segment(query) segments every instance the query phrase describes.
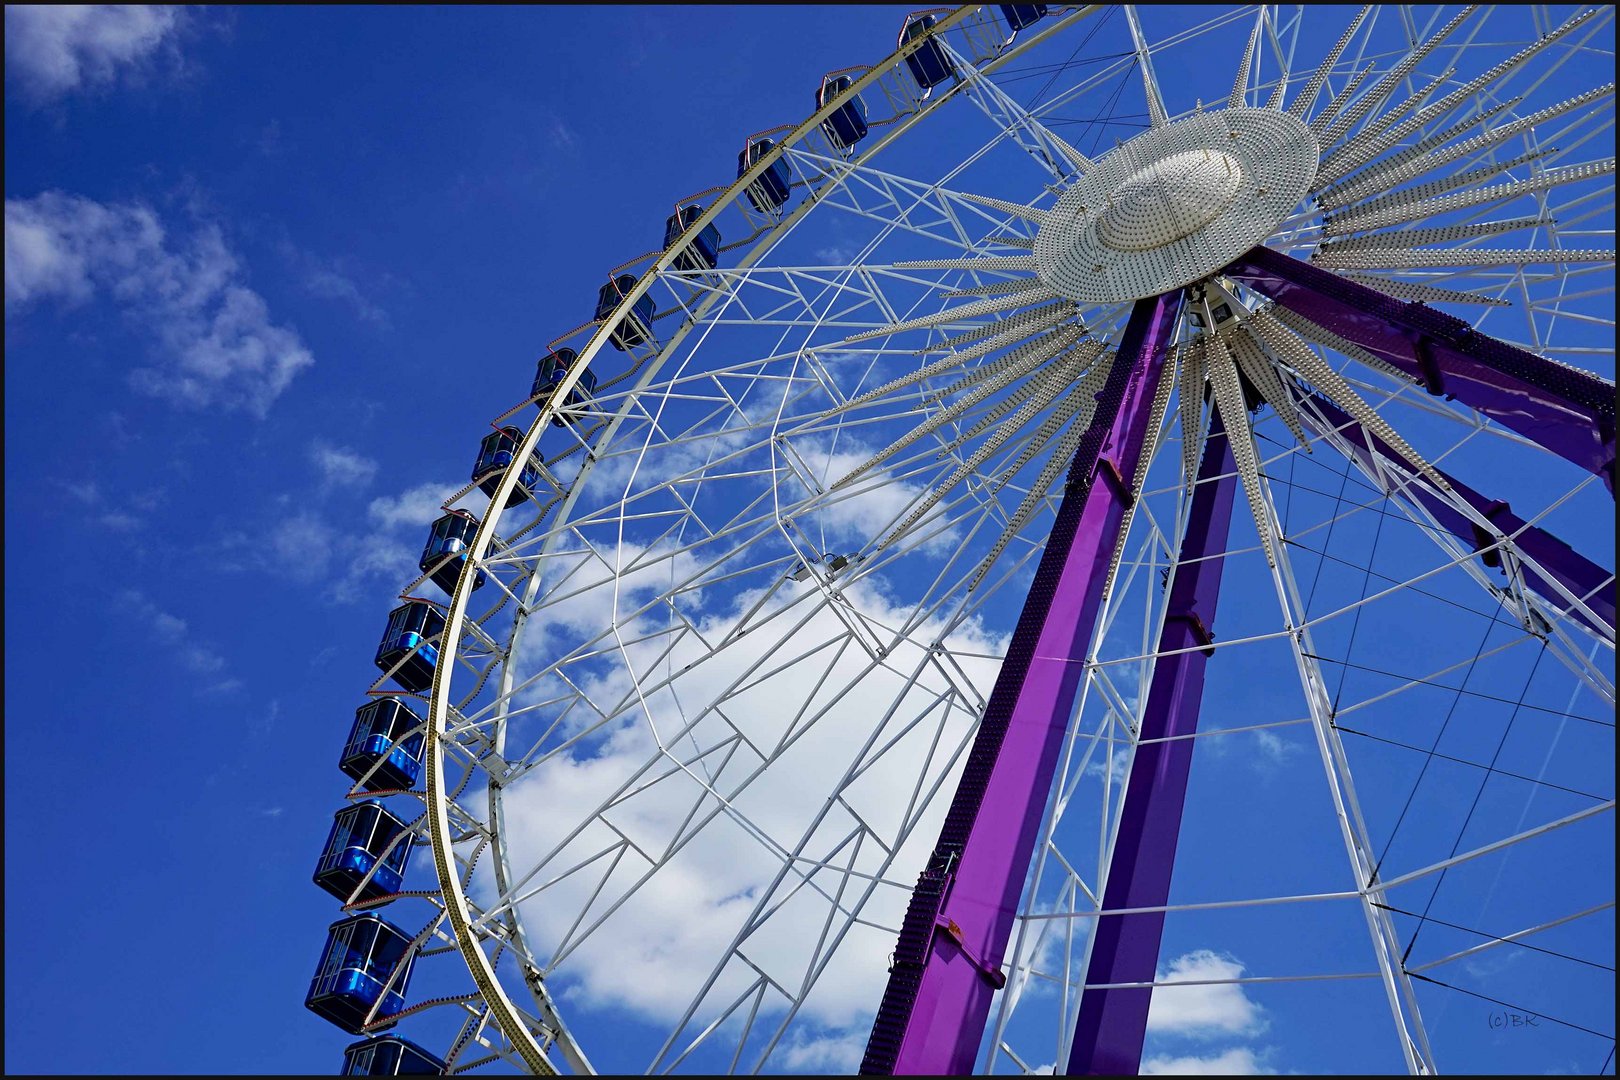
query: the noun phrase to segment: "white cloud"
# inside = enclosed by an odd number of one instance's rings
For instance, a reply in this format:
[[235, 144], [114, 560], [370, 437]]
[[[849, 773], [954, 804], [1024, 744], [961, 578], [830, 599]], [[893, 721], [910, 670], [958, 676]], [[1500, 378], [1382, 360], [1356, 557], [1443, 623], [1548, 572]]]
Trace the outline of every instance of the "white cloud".
[[249, 726], [255, 735], [262, 736], [269, 734], [275, 728], [280, 716], [281, 708], [279, 699], [272, 699], [269, 705], [261, 717], [256, 717], [250, 714], [248, 718]]
[[337, 545], [337, 534], [318, 514], [308, 509], [283, 517], [263, 535], [267, 554], [273, 558], [277, 566], [295, 580], [309, 582], [319, 579], [325, 575], [332, 561]]
[[64, 490], [76, 500], [86, 505], [93, 505], [99, 501], [100, 497], [99, 485], [92, 481], [80, 483], [71, 482], [64, 485]]
[[831, 246], [817, 249], [813, 254], [819, 264], [833, 266], [849, 266], [855, 258], [857, 253], [853, 247]]
[[1237, 1047], [1211, 1056], [1156, 1056], [1145, 1059], [1142, 1064], [1142, 1075], [1274, 1075], [1277, 1070], [1264, 1066], [1260, 1056], [1249, 1048]]
[[386, 329], [391, 326], [391, 320], [386, 312], [365, 295], [353, 279], [340, 272], [333, 265], [315, 265], [308, 269], [303, 282], [305, 289], [315, 296], [339, 301], [348, 305], [361, 320]]
[[[1214, 982], [1201, 985], [1178, 987], [1158, 986], [1153, 990], [1147, 1028], [1153, 1034], [1179, 1035], [1202, 1038], [1254, 1034], [1266, 1029], [1267, 1023], [1259, 1006], [1249, 998], [1242, 984]], [[1156, 981], [1163, 982], [1237, 979], [1243, 974], [1244, 966], [1234, 958], [1208, 950], [1195, 950], [1172, 960], [1167, 971], [1160, 971]]]
[[260, 131], [254, 143], [255, 148], [266, 157], [276, 157], [284, 150], [283, 136], [281, 124], [278, 118], [272, 118]]
[[137, 69], [172, 41], [188, 15], [183, 8], [152, 5], [7, 5], [5, 11], [5, 51], [8, 74], [14, 74], [30, 97], [40, 100], [58, 97], [83, 86], [110, 83], [120, 71]]
[[[41, 297], [55, 295], [71, 303], [86, 301], [93, 291], [83, 242], [55, 220], [63, 203], [97, 219], [80, 231], [93, 233], [97, 245], [120, 244], [132, 250], [152, 243], [144, 227], [153, 224], [149, 219], [119, 220], [97, 204], [47, 193], [31, 202], [7, 200], [5, 218], [5, 294], [8, 313]], [[129, 234], [117, 239], [111, 234], [114, 227], [121, 227]]]
[[[360, 320], [383, 329], [391, 328], [391, 320], [386, 310], [376, 304], [357, 282], [345, 259], [323, 257], [294, 244], [289, 236], [284, 236], [277, 245], [280, 255], [305, 292], [320, 299], [336, 301], [349, 307]], [[280, 124], [274, 121], [260, 140], [261, 152], [273, 153], [280, 144]], [[272, 140], [270, 149], [265, 148], [265, 139]]]
[[163, 497], [162, 488], [135, 494], [119, 492], [125, 505], [116, 505], [95, 481], [64, 483], [63, 489], [73, 502], [85, 510], [77, 515], [82, 521], [118, 532], [135, 532], [147, 522], [144, 515], [156, 509]]
[[100, 515], [94, 520], [105, 527], [117, 532], [132, 532], [138, 529], [144, 523], [142, 519], [122, 511], [113, 510]]
[[575, 132], [559, 117], [553, 116], [549, 120], [548, 129], [553, 148], [564, 151], [571, 151], [577, 148], [578, 138]]
[[[783, 987], [803, 984], [828, 910], [826, 899], [791, 875], [772, 891], [782, 848], [830, 860], [815, 881], [830, 894], [839, 890], [839, 867], [852, 857], [856, 874], [881, 874], [886, 882], [867, 900], [862, 918], [896, 927], [954, 786], [944, 760], [972, 731], [977, 709], [927, 710], [947, 688], [945, 677], [922, 660], [936, 639], [960, 656], [975, 689], [988, 694], [998, 666], [963, 654], [999, 655], [1005, 644], [969, 622], [949, 633], [930, 620], [890, 646], [887, 666], [872, 668], [859, 647], [835, 651], [849, 636], [845, 616], [893, 627], [915, 616], [870, 578], [845, 581], [842, 601], [812, 608], [813, 583], [792, 583], [767, 601], [764, 588], [731, 590], [716, 584], [677, 600], [694, 631], [677, 641], [658, 630], [679, 624], [663, 604], [634, 616], [645, 601], [703, 564], [713, 553], [660, 556], [656, 549], [625, 548], [588, 561], [546, 587], [531, 625], [545, 629], [524, 643], [546, 665], [617, 623], [625, 643], [604, 642], [606, 655], [564, 668], [586, 699], [608, 709], [626, 703], [599, 731], [507, 788], [506, 802], [512, 858], [522, 867], [547, 859], [540, 881], [626, 839], [633, 843], [593, 905], [593, 916], [621, 898], [625, 901], [558, 972], [568, 995], [586, 1005], [623, 1007], [654, 1021], [678, 1018], [753, 912], [767, 910], [742, 947], [749, 961]], [[892, 934], [856, 924], [815, 983], [769, 1067], [839, 1072], [857, 1066], [866, 1035], [862, 1022], [881, 993]], [[552, 947], [602, 880], [612, 856], [551, 885], [524, 908], [531, 935]], [[943, 780], [935, 806], [920, 818], [891, 864], [876, 841], [840, 848], [857, 820], [893, 842], [919, 776]], [[721, 792], [746, 825], [723, 813], [658, 867], [645, 887], [631, 886], [650, 866], [639, 853], [668, 852], [695, 808], [704, 817], [718, 806], [711, 791]], [[754, 969], [734, 960], [720, 971], [695, 1020], [698, 1030], [752, 983]], [[826, 705], [823, 715], [752, 783], [742, 781], [789, 732]], [[864, 768], [820, 826], [815, 815], [858, 763]], [[780, 1024], [784, 1000], [771, 991], [759, 1007], [759, 1024]], [[880, 745], [913, 720], [915, 725], [881, 756], [862, 749], [878, 728]], [[644, 767], [665, 778], [614, 797]], [[848, 882], [841, 903], [851, 905], [864, 888], [860, 876]], [[614, 805], [570, 837], [574, 825], [611, 799]], [[757, 687], [747, 685], [746, 673], [763, 668], [776, 672]], [[641, 675], [644, 698], [631, 695], [631, 670]], [[538, 706], [527, 721], [548, 723]], [[510, 743], [530, 737], [513, 729]]]
[[[806, 554], [850, 553], [888, 534], [931, 490], [929, 485], [911, 478], [896, 478], [886, 464], [872, 469], [847, 486], [831, 492], [825, 490], [864, 464], [880, 450], [846, 435], [835, 450], [830, 440], [815, 433], [791, 439], [792, 456], [776, 445], [758, 446], [757, 433], [732, 430], [719, 433], [709, 440], [655, 448], [643, 456], [638, 449], [603, 456], [593, 481], [605, 489], [623, 486], [626, 493], [644, 492], [677, 478], [700, 476], [714, 458], [746, 449], [749, 456], [735, 459], [738, 469], [769, 464], [778, 485], [777, 496], [785, 504], [800, 504], [794, 517], [800, 534], [824, 539], [829, 550]], [[907, 532], [907, 538], [919, 538], [924, 549], [938, 554], [960, 543], [960, 531], [946, 519], [943, 503], [937, 503]], [[762, 477], [731, 481], [732, 494], [741, 494], [751, 483], [763, 487], [767, 481]], [[798, 467], [814, 469], [815, 497]], [[960, 485], [949, 497], [961, 495]]]
[[823, 1075], [853, 1075], [860, 1065], [868, 1039], [865, 1030], [851, 1033], [818, 1037], [797, 1037], [790, 1040], [771, 1059], [772, 1071], [808, 1072]]
[[1101, 779], [1106, 775], [1111, 785], [1116, 789], [1125, 781], [1129, 762], [1129, 752], [1115, 748], [1110, 755], [1106, 746], [1099, 746], [1091, 762], [1087, 764], [1083, 771], [1086, 776]]
[[1209, 737], [1200, 739], [1200, 751], [1222, 760], [1232, 756], [1268, 781], [1284, 772], [1302, 754], [1311, 749], [1303, 725], [1296, 725], [1229, 732], [1215, 731], [1208, 733]]
[[137, 390], [186, 407], [240, 409], [261, 417], [297, 374], [315, 362], [294, 331], [272, 324], [264, 299], [241, 283], [241, 267], [216, 224], [203, 224], [183, 246], [171, 239], [155, 212], [139, 204], [106, 205], [78, 196], [49, 191], [28, 200], [5, 201], [5, 270], [7, 317], [47, 298], [74, 306], [101, 292], [111, 297], [127, 317], [156, 336], [156, 364], [131, 371], [130, 382]]
[[381, 496], [372, 500], [368, 506], [368, 516], [375, 525], [381, 528], [393, 528], [401, 526], [426, 526], [443, 514], [442, 502], [463, 485], [429, 482], [414, 486], [395, 496]]
[[376, 462], [349, 448], [334, 446], [317, 439], [310, 447], [310, 458], [321, 475], [323, 485], [328, 487], [347, 486], [363, 486], [373, 479], [379, 467]]
[[164, 647], [167, 654], [178, 660], [183, 667], [195, 674], [210, 678], [198, 691], [205, 693], [222, 693], [240, 689], [241, 681], [225, 674], [226, 659], [216, 651], [196, 641], [186, 621], [163, 610], [140, 590], [125, 589], [114, 596], [115, 608], [131, 615], [144, 624]]
[[[417, 562], [427, 537], [427, 525], [443, 513], [441, 503], [460, 486], [448, 483], [422, 483], [395, 495], [377, 496], [366, 506], [368, 523], [352, 529], [340, 524], [356, 519], [351, 511], [336, 516], [314, 504], [296, 504], [284, 498], [274, 517], [251, 532], [233, 532], [208, 545], [211, 555], [230, 569], [267, 571], [305, 586], [318, 586], [323, 598], [340, 602], [387, 600], [420, 574]], [[318, 443], [311, 449], [311, 459], [326, 476], [328, 491], [343, 483], [356, 484], [371, 477], [376, 465], [352, 451]]]
[[[558, 993], [582, 1006], [625, 1010], [655, 1023], [673, 1023], [702, 995], [678, 1048], [766, 975], [776, 987], [812, 985], [769, 1067], [840, 1068], [856, 1065], [866, 1031], [849, 1038], [881, 995], [893, 934], [954, 789], [952, 757], [966, 744], [999, 666], [1005, 642], [971, 621], [952, 627], [895, 595], [914, 580], [879, 581], [872, 561], [795, 581], [787, 572], [796, 555], [859, 551], [883, 536], [930, 490], [924, 480], [875, 470], [837, 496], [773, 514], [773, 496], [789, 507], [869, 459], [878, 450], [845, 432], [805, 431], [780, 440], [755, 421], [785, 407], [790, 428], [798, 412], [821, 407], [813, 385], [698, 373], [672, 376], [668, 397], [645, 396], [596, 466], [570, 526], [553, 550], [514, 665], [521, 679], [508, 747], [577, 740], [504, 789], [509, 851], [520, 874], [535, 869], [524, 921], [542, 961], [561, 946], [571, 953], [549, 977]], [[816, 951], [834, 893], [842, 906], [865, 905], [832, 958]], [[784, 1018], [785, 999], [773, 988], [756, 1007], [746, 999], [718, 1037], [735, 1037], [745, 1015], [773, 1028]], [[919, 446], [908, 469], [927, 476], [948, 475], [953, 465]], [[717, 410], [713, 403], [745, 392], [749, 409]], [[948, 524], [937, 506], [912, 536]], [[583, 941], [563, 941], [586, 906]], [[784, 850], [803, 857], [778, 883]], [[398, 504], [378, 500], [372, 517], [390, 517]], [[925, 814], [913, 800], [919, 788], [934, 799]], [[685, 525], [686, 500], [704, 505]], [[707, 820], [688, 843], [681, 828]], [[933, 544], [961, 542], [946, 528]], [[722, 964], [742, 931], [747, 940]]]
[[[385, 586], [390, 600], [406, 585], [420, 576], [418, 561], [426, 536], [414, 536], [407, 540], [384, 534], [374, 533], [369, 535], [343, 539], [340, 543], [344, 556], [343, 571], [331, 585], [331, 598], [343, 602], [353, 602], [375, 595], [367, 589]], [[435, 595], [433, 585], [417, 587], [417, 594]]]
[[[814, 510], [814, 520], [831, 537], [857, 543], [887, 535], [888, 530], [908, 516], [913, 507], [931, 492], [930, 486], [910, 480], [896, 480], [886, 468], [879, 468], [865, 474], [846, 488], [828, 494]], [[934, 504], [908, 532], [910, 537], [926, 537], [922, 547], [935, 551], [949, 549], [960, 542], [960, 532], [944, 520], [943, 500]], [[812, 459], [825, 464], [824, 479], [835, 482], [867, 461], [875, 451], [863, 447], [839, 452], [824, 452]], [[946, 498], [962, 493], [958, 486]]]
[[1286, 738], [1276, 730], [1261, 729], [1253, 732], [1258, 751], [1257, 765], [1264, 771], [1271, 771], [1281, 767], [1300, 752], [1303, 748], [1298, 741]]

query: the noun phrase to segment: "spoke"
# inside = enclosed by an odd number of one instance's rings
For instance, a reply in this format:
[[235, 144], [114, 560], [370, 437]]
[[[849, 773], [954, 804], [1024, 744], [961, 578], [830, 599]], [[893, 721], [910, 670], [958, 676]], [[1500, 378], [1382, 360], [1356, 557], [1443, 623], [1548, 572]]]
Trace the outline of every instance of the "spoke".
[[[455, 1067], [780, 1071], [860, 1036], [888, 974], [867, 1065], [920, 1071], [1033, 1070], [1103, 1059], [1135, 1040], [1116, 1071], [1138, 1071], [1165, 1048], [1135, 1030], [1154, 988], [1354, 987], [1393, 1019], [1399, 1057], [1346, 1057], [1427, 1072], [1436, 1065], [1411, 975], [1481, 954], [1440, 934], [1493, 926], [1447, 901], [1467, 871], [1518, 858], [1503, 891], [1545, 874], [1555, 838], [1602, 865], [1585, 831], [1609, 824], [1552, 799], [1612, 799], [1605, 780], [1571, 770], [1613, 739], [1613, 575], [1590, 545], [1612, 507], [1598, 478], [1612, 458], [1612, 384], [1561, 363], [1612, 363], [1613, 160], [1590, 160], [1613, 127], [1612, 87], [1589, 88], [1607, 11], [1367, 8], [1233, 9], [1182, 21], [1143, 6], [1074, 31], [1091, 7], [1054, 10], [1012, 36], [995, 8], [953, 10], [905, 52], [936, 44], [955, 74], [924, 94], [902, 55], [853, 72], [871, 134], [846, 146], [805, 120], [740, 182], [693, 197], [726, 240], [714, 269], [670, 249], [638, 258], [625, 304], [654, 299], [649, 342], [603, 351], [618, 311], [560, 337], [593, 373], [510, 409], [539, 478], [501, 474], [487, 510], [475, 483], [448, 499], [482, 521], [457, 585], [429, 709], [425, 837], [440, 884], [423, 958], [460, 952], [468, 970], [453, 997]], [[1064, 189], [1142, 150], [1110, 158], [1100, 144], [1141, 130], [1164, 143], [1219, 114], [1225, 106], [1292, 125], [1323, 152], [1306, 196], [1254, 226], [1263, 247], [1172, 290], [1155, 328], [1151, 379], [1136, 349], [1140, 301], [1075, 304], [1051, 268], [1069, 237]], [[1247, 782], [1313, 741], [1323, 769], [1272, 773], [1289, 822], [1339, 833], [1343, 873], [1323, 884], [1321, 860], [1257, 839], [1231, 855], [1231, 890], [1196, 889], [1218, 857], [1209, 836], [1244, 836], [1274, 781]], [[1428, 761], [1528, 799], [1454, 848]], [[1429, 739], [1438, 700], [1577, 730], [1514, 728], [1515, 761]], [[1265, 912], [1282, 948], [1294, 918], [1328, 943], [1321, 964], [1266, 968], [1217, 918]], [[1227, 978], [1190, 974], [1139, 929], [1169, 922], [1177, 940], [1243, 957]], [[1516, 921], [1500, 944], [1576, 930], [1602, 900], [1572, 891], [1562, 908]], [[1073, 635], [1035, 640], [1014, 625], [1055, 572]], [[745, 189], [779, 161], [792, 180], [788, 202], [762, 211]], [[1532, 696], [1499, 684], [1532, 651], [1551, 652]], [[1249, 513], [1212, 527], [1209, 506], [1243, 484]], [[597, 1041], [601, 1006], [652, 1040]], [[1601, 969], [1603, 955], [1583, 942], [1542, 959]], [[1232, 58], [1247, 39], [1238, 73], [1202, 71], [1217, 39]], [[1414, 919], [1426, 952], [1405, 957]]]
[[1127, 4], [1124, 9], [1135, 46], [1138, 67], [1143, 83], [1151, 126], [1160, 126], [1169, 122], [1153, 67], [1151, 55], [1140, 25], [1135, 7]]

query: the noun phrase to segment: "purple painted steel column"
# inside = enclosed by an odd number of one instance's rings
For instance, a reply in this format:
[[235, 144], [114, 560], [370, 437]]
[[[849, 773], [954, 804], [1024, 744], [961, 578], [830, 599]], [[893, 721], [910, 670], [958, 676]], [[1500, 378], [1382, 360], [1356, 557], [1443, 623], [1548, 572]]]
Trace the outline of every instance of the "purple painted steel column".
[[[1443, 471], [1436, 469], [1450, 484], [1454, 492], [1506, 535], [1514, 537], [1513, 544], [1537, 565], [1523, 567], [1527, 586], [1561, 609], [1569, 608], [1554, 583], [1583, 601], [1601, 622], [1596, 622], [1577, 609], [1571, 613], [1601, 634], [1613, 633], [1616, 615], [1613, 573], [1588, 560], [1551, 534], [1527, 524], [1503, 502], [1489, 499]], [[1444, 498], [1425, 485], [1413, 485], [1406, 489], [1408, 495], [1429, 510], [1445, 529], [1479, 549], [1490, 545], [1490, 537]], [[1371, 465], [1370, 447], [1391, 460], [1403, 460], [1399, 454], [1325, 399], [1313, 394], [1310, 399], [1323, 416], [1352, 444], [1363, 464]], [[1495, 551], [1481, 556], [1488, 566], [1501, 566]], [[1314, 427], [1313, 417], [1302, 411], [1301, 417]]]
[[1616, 418], [1614, 385], [1591, 374], [1533, 354], [1472, 330], [1466, 323], [1420, 303], [1399, 300], [1315, 266], [1258, 246], [1225, 268], [1222, 272], [1326, 329], [1390, 362], [1432, 393], [1452, 397], [1603, 478], [1614, 493]]
[[994, 991], [1006, 981], [1000, 970], [1067, 727], [1072, 717], [1104, 583], [1146, 431], [1148, 415], [1181, 302], [1180, 291], [1137, 302], [1091, 423], [1077, 448], [1058, 513], [935, 850], [916, 887], [901, 929], [886, 989], [860, 1069], [865, 1074], [962, 1074], [972, 1071]]
[[[1212, 649], [1163, 657], [1155, 664], [1139, 735], [1143, 741], [1133, 756], [1119, 825], [1103, 895], [1102, 911], [1162, 906], [1167, 903], [1195, 740], [1148, 742], [1191, 734], [1197, 730], [1206, 664]], [[1223, 568], [1237, 478], [1229, 441], [1217, 410], [1213, 418], [1180, 551], [1182, 561], [1172, 583], [1158, 646], [1161, 651], [1209, 646]], [[1134, 1075], [1139, 1071], [1152, 988], [1083, 989], [1067, 1075]], [[1165, 915], [1161, 912], [1098, 917], [1085, 982], [1089, 986], [1152, 981], [1155, 976]]]

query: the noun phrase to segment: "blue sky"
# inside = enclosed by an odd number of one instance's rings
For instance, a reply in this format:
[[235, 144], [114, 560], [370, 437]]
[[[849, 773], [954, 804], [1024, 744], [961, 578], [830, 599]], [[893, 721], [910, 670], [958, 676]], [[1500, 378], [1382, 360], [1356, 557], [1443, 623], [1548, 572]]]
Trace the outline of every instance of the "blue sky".
[[[523, 396], [546, 340], [588, 319], [608, 268], [658, 245], [674, 200], [730, 178], [744, 137], [806, 113], [823, 72], [886, 54], [907, 9], [854, 7], [814, 20], [783, 8], [291, 9], [248, 7], [88, 16], [7, 11], [6, 191], [75, 238], [74, 261], [22, 284], [7, 267], [7, 918], [7, 1068], [19, 1072], [333, 1072], [349, 1039], [303, 1010], [302, 1000], [334, 902], [307, 880], [345, 786], [335, 758], [374, 672], [370, 659], [392, 598], [411, 575], [437, 501], [463, 484], [488, 420]], [[39, 573], [23, 552], [78, 551], [65, 574]], [[102, 1005], [63, 1010], [91, 979]]]
[[[744, 137], [806, 116], [823, 72], [877, 60], [892, 48], [907, 7], [567, 7], [6, 9], [6, 715], [6, 1070], [14, 1072], [330, 1072], [350, 1038], [305, 1011], [302, 999], [335, 904], [308, 877], [346, 785], [335, 758], [371, 681], [377, 637], [442, 498], [464, 484], [487, 421], [522, 398], [547, 341], [589, 319], [608, 268], [658, 246], [674, 200], [732, 179]], [[1329, 1065], [1311, 1057], [1309, 1027], [1238, 994], [1206, 1000], [1208, 1024], [1235, 1040], [1161, 1044], [1157, 1051], [1302, 1072]], [[1267, 749], [1242, 776], [1288, 806], [1288, 790], [1269, 778], [1304, 742]], [[1186, 972], [1230, 970], [1193, 937], [1166, 941]], [[1233, 61], [1224, 55], [1210, 100], [1225, 92]], [[1211, 766], [1196, 782], [1241, 782]]]

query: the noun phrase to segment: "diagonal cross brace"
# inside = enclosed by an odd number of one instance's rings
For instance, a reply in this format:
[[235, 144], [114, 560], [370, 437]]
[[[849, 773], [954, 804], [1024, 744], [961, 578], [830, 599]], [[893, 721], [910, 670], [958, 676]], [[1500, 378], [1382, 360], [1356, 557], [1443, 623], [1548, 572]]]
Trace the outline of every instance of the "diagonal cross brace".
[[1589, 373], [1534, 354], [1474, 330], [1467, 323], [1418, 302], [1402, 301], [1316, 266], [1263, 247], [1255, 247], [1224, 269], [1224, 274], [1388, 362], [1433, 393], [1455, 399], [1600, 477], [1614, 494], [1616, 417], [1615, 385]]
[[[1451, 487], [1453, 495], [1470, 506], [1504, 536], [1511, 537], [1514, 547], [1529, 560], [1521, 565], [1526, 585], [1560, 611], [1565, 610], [1602, 636], [1612, 637], [1615, 626], [1614, 574], [1585, 558], [1551, 533], [1528, 524], [1501, 500], [1492, 500], [1445, 472], [1438, 470]], [[1424, 507], [1444, 528], [1482, 552], [1487, 565], [1501, 565], [1492, 544], [1494, 539], [1441, 494], [1422, 482], [1405, 486], [1404, 494]], [[1401, 455], [1321, 396], [1307, 398], [1331, 427], [1336, 428], [1363, 465], [1376, 471], [1371, 452], [1398, 462]], [[1306, 409], [1300, 415], [1313, 428], [1319, 426]], [[1565, 592], [1582, 601], [1586, 609], [1569, 604]]]

